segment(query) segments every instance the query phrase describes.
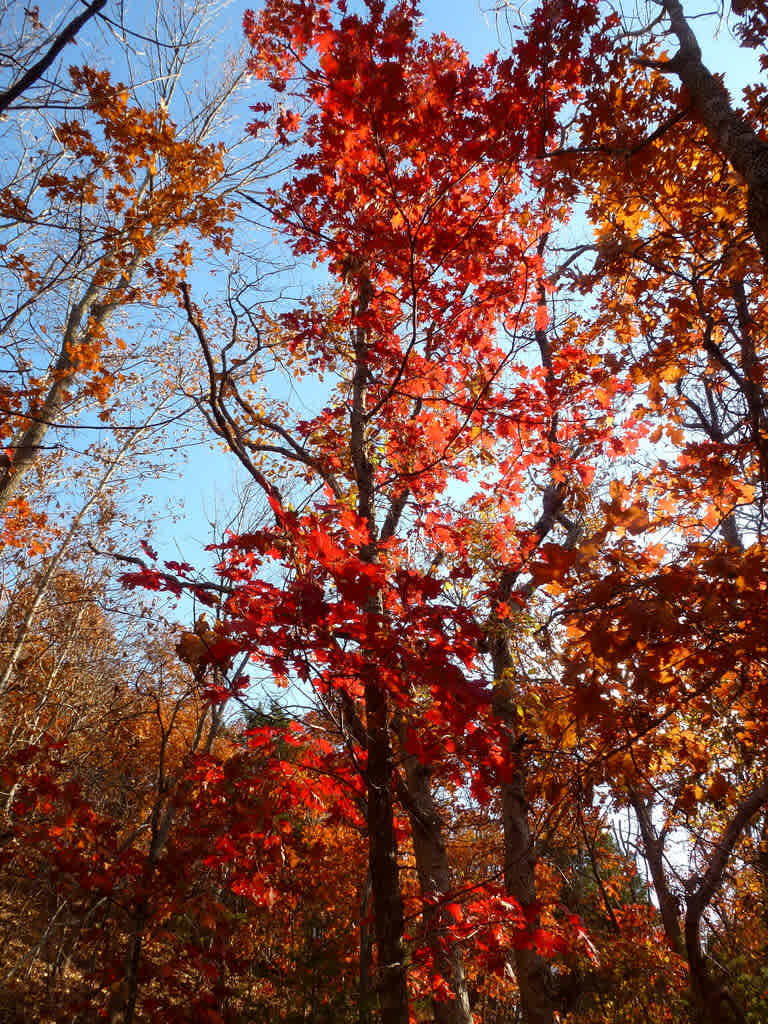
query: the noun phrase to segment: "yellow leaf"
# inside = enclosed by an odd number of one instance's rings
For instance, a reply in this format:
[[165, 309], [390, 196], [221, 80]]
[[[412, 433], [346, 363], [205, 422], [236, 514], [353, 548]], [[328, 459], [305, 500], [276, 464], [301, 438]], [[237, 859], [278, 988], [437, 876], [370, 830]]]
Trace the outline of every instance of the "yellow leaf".
[[661, 379], [668, 381], [677, 381], [685, 375], [685, 368], [677, 364], [671, 364], [661, 369], [660, 374]]

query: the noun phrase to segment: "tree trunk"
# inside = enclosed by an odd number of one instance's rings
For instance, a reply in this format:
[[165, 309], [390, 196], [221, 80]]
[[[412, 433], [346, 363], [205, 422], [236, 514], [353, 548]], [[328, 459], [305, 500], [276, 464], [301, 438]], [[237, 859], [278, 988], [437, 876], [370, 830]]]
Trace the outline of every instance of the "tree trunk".
[[[390, 713], [388, 696], [378, 677], [374, 652], [370, 652], [364, 683], [365, 721], [367, 756], [366, 779], [368, 815], [369, 853], [379, 974], [379, 995], [382, 1024], [409, 1024], [409, 1014], [404, 942], [404, 917], [397, 859], [398, 849], [394, 823], [393, 799], [394, 769], [389, 729]], [[375, 494], [375, 470], [368, 453], [366, 401], [369, 376], [367, 331], [356, 325], [351, 332], [355, 358], [350, 415], [350, 453], [357, 490], [357, 512], [368, 526], [369, 542], [360, 549], [360, 559], [372, 563], [377, 559], [377, 532]], [[357, 317], [362, 316], [367, 309], [374, 290], [366, 273], [362, 271], [358, 284]], [[373, 591], [367, 598], [364, 609], [366, 613], [383, 614], [382, 593]]]
[[[51, 67], [68, 43], [74, 42], [76, 35], [86, 22], [95, 16], [106, 6], [107, 0], [94, 0], [90, 4], [66, 25], [62, 31], [54, 38], [44, 55], [37, 61], [14, 83], [6, 90], [0, 92], [0, 113], [2, 113], [31, 86], [42, 79], [45, 74]], [[45, 100], [40, 106], [45, 108]]]
[[[38, 458], [42, 444], [51, 425], [59, 422], [69, 395], [69, 389], [77, 375], [78, 370], [71, 357], [71, 352], [78, 346], [91, 347], [96, 332], [104, 328], [120, 301], [120, 297], [135, 276], [143, 256], [136, 255], [124, 268], [118, 280], [110, 285], [99, 283], [95, 276], [68, 314], [57, 359], [50, 373], [51, 381], [44, 399], [40, 404], [28, 409], [29, 425], [16, 435], [9, 446], [13, 455], [0, 455], [0, 516], [17, 492], [26, 473]], [[158, 230], [152, 233], [152, 241], [157, 241], [164, 233]]]
[[13, 455], [0, 458], [0, 515], [18, 490], [26, 472], [37, 458], [50, 424], [59, 419], [68, 394], [68, 388], [74, 372], [69, 350], [87, 333], [82, 324], [87, 321], [98, 294], [98, 289], [92, 284], [82, 298], [72, 309], [68, 318], [57, 360], [52, 370], [52, 381], [41, 404], [28, 410], [31, 417], [29, 425], [14, 438], [11, 447]]
[[747, 1024], [746, 1018], [727, 990], [712, 977], [701, 949], [698, 920], [689, 920], [687, 916], [685, 924], [685, 944], [688, 961], [694, 1020], [698, 1024]]
[[109, 1024], [133, 1024], [139, 990], [139, 971], [146, 926], [149, 914], [147, 904], [144, 900], [136, 909], [133, 920], [129, 948], [125, 963], [125, 975], [119, 987], [110, 1000], [108, 1008]]
[[700, 929], [703, 914], [721, 883], [733, 849], [749, 822], [768, 802], [768, 777], [739, 803], [714, 850], [698, 887], [687, 896], [684, 926], [684, 937], [697, 1024], [746, 1024], [746, 1017], [727, 989], [711, 976], [707, 960], [701, 948]]
[[403, 935], [404, 921], [397, 858], [398, 850], [394, 824], [392, 793], [393, 768], [386, 695], [374, 679], [365, 685], [366, 727], [368, 739], [367, 790], [369, 846], [369, 858], [372, 886], [379, 973], [379, 995], [382, 1024], [408, 1024], [409, 1018]]
[[423, 918], [426, 940], [433, 954], [435, 967], [450, 986], [453, 998], [446, 1000], [433, 1000], [434, 1018], [437, 1024], [473, 1024], [460, 944], [450, 938], [450, 917], [446, 909], [445, 900], [451, 889], [449, 862], [442, 832], [442, 820], [432, 796], [431, 785], [431, 770], [414, 755], [406, 753], [407, 727], [401, 718], [399, 725], [401, 756], [405, 768], [408, 796], [408, 810], [412, 833], [415, 860], [423, 902]]
[[668, 885], [663, 861], [664, 851], [664, 841], [656, 835], [649, 809], [637, 791], [628, 786], [629, 799], [635, 811], [641, 833], [646, 861], [649, 867], [654, 888], [658, 902], [665, 933], [672, 949], [681, 956], [685, 956], [685, 946], [680, 925], [678, 902]]
[[684, 924], [681, 930], [676, 901], [668, 886], [663, 860], [663, 840], [656, 835], [648, 807], [637, 792], [629, 786], [629, 797], [637, 816], [646, 857], [655, 889], [666, 934], [673, 949], [687, 958], [695, 1024], [746, 1024], [746, 1017], [725, 986], [712, 977], [706, 957], [701, 947], [700, 930], [702, 917], [721, 882], [732, 851], [748, 822], [768, 802], [768, 778], [749, 793], [737, 807], [710, 857], [708, 867], [695, 889], [688, 888]]
[[[525, 911], [536, 903], [535, 874], [536, 856], [528, 825], [525, 771], [516, 734], [515, 705], [506, 682], [513, 662], [506, 637], [498, 631], [489, 637], [495, 680], [494, 709], [506, 738], [508, 756], [515, 767], [509, 779], [501, 783], [501, 796], [504, 842], [504, 881], [506, 890]], [[515, 949], [514, 961], [524, 1024], [554, 1024], [554, 997], [552, 976], [548, 963], [532, 948]]]
[[372, 955], [372, 950], [369, 926], [367, 921], [371, 894], [371, 877], [369, 869], [366, 875], [361, 896], [360, 909], [359, 983], [358, 1004], [358, 1024], [371, 1024], [371, 987], [370, 982]]
[[744, 178], [747, 186], [747, 207], [749, 227], [755, 237], [764, 261], [768, 267], [768, 143], [734, 109], [725, 86], [704, 66], [698, 42], [686, 19], [680, 0], [661, 0], [670, 21], [671, 28], [679, 43], [678, 53], [660, 68], [666, 73], [675, 73], [688, 91], [694, 110], [717, 146], [736, 171]]
[[[132, 921], [129, 946], [125, 962], [123, 979], [108, 1008], [109, 1024], [134, 1024], [140, 987], [140, 970], [147, 925], [151, 917], [151, 898], [144, 895], [137, 902]], [[151, 893], [157, 865], [166, 848], [178, 811], [177, 798], [173, 795], [182, 778], [182, 772], [171, 778], [165, 776], [165, 754], [168, 734], [164, 735], [160, 748], [157, 778], [157, 796], [150, 820], [150, 843], [144, 867], [142, 887], [144, 893]], [[207, 755], [221, 728], [223, 717], [222, 710], [211, 705], [198, 719], [190, 748], [190, 757], [200, 753]], [[204, 742], [203, 733], [209, 712], [210, 724]]]

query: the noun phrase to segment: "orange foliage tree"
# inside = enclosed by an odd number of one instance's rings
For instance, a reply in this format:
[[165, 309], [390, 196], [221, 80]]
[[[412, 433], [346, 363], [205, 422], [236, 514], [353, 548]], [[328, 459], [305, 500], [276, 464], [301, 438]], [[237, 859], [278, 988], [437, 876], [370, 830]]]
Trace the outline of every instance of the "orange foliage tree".
[[[633, 381], [636, 409], [648, 425], [650, 444], [633, 466], [600, 490], [589, 535], [573, 551], [551, 550], [542, 576], [559, 605], [566, 636], [553, 632], [549, 643], [564, 654], [557, 709], [561, 722], [589, 742], [588, 777], [610, 787], [615, 808], [631, 808], [670, 948], [687, 961], [693, 1018], [700, 1021], [756, 1019], [726, 967], [710, 954], [723, 921], [721, 914], [766, 815], [768, 792], [762, 723], [765, 719], [766, 467], [766, 170], [765, 82], [748, 85], [737, 107], [720, 79], [706, 68], [691, 24], [677, 0], [662, 0], [657, 22], [630, 34], [612, 17], [603, 26], [611, 44], [585, 84], [582, 107], [548, 157], [552, 187], [583, 199], [595, 239], [567, 261], [571, 284], [586, 296], [592, 312], [581, 320], [574, 337], [611, 369]], [[765, 72], [766, 7], [759, 3], [734, 6], [734, 34]], [[738, 932], [763, 935], [763, 927], [753, 919]]]

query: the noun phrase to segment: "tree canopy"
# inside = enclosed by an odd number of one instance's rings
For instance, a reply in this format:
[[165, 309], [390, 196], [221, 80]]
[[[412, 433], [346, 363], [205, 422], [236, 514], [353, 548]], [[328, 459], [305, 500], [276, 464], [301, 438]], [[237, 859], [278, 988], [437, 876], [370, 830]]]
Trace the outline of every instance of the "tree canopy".
[[[248, 12], [216, 77], [206, 62], [221, 10], [159, 4], [153, 25], [134, 25], [120, 6], [102, 0], [51, 18], [36, 8], [2, 18], [2, 286], [0, 674], [0, 927], [7, 952], [0, 1001], [8, 1020], [405, 1023], [754, 1022], [765, 1020], [768, 886], [768, 712], [766, 503], [768, 499], [768, 6], [758, 0], [700, 17], [671, 0], [628, 14], [585, 0], [546, 0], [524, 15], [500, 2], [496, 48], [480, 61], [447, 35], [425, 35], [413, 0], [271, 0]], [[207, 561], [156, 520], [147, 481], [167, 471], [198, 487], [179, 457], [188, 444], [215, 446], [239, 470], [240, 494], [211, 527]], [[702, 58], [702, 42], [720, 23], [755, 74], [738, 97]]]

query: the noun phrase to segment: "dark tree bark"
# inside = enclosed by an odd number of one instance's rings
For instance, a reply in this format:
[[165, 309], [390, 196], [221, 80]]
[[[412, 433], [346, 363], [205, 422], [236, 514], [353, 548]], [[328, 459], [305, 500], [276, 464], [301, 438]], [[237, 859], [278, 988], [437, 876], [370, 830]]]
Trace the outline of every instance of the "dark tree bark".
[[46, 53], [15, 82], [6, 90], [0, 93], [0, 115], [4, 112], [13, 102], [44, 75], [67, 44], [73, 41], [82, 26], [106, 6], [107, 0], [94, 0], [78, 15], [55, 37]]
[[[390, 732], [392, 721], [391, 701], [379, 678], [376, 651], [368, 651], [363, 676], [363, 719], [355, 724], [355, 737], [367, 753], [365, 774], [370, 880], [374, 922], [373, 935], [377, 953], [377, 990], [381, 1024], [410, 1024], [404, 942], [405, 925], [398, 866], [398, 846], [394, 820], [395, 770]], [[357, 512], [368, 528], [368, 541], [358, 552], [360, 560], [375, 564], [380, 543], [392, 538], [407, 497], [407, 490], [393, 498], [380, 532], [378, 528], [374, 466], [368, 452], [366, 401], [370, 372], [368, 362], [369, 340], [365, 329], [353, 325], [349, 335], [354, 357], [349, 416], [349, 452], [351, 473], [357, 489]], [[188, 320], [198, 338], [208, 368], [211, 423], [263, 491], [281, 505], [281, 493], [255, 465], [241, 427], [228, 410], [221, 381], [203, 325], [190, 298], [188, 286], [182, 283], [180, 289]], [[289, 457], [321, 474], [334, 493], [340, 493], [333, 477], [323, 473], [301, 445], [289, 439], [292, 450]], [[360, 275], [355, 315], [360, 316], [367, 310], [372, 294], [372, 284], [365, 274]], [[369, 614], [383, 615], [382, 593], [373, 588], [359, 610]], [[366, 1008], [361, 997], [360, 1019], [365, 1019]]]
[[665, 933], [672, 949], [681, 956], [685, 955], [685, 947], [680, 924], [678, 900], [670, 890], [664, 865], [664, 838], [656, 833], [648, 806], [637, 791], [628, 786], [628, 795], [638, 821], [646, 860], [650, 869], [651, 877], [658, 902]]
[[[450, 1000], [433, 1000], [434, 1017], [437, 1024], [473, 1024], [461, 950], [457, 942], [451, 939], [449, 929], [450, 923], [445, 900], [451, 889], [450, 867], [444, 839], [442, 818], [433, 798], [431, 786], [431, 769], [412, 754], [402, 753], [407, 785], [407, 806], [411, 827], [416, 867], [423, 900], [423, 918], [426, 940], [432, 952], [436, 968], [450, 986], [453, 996]], [[402, 752], [407, 750], [407, 726], [401, 719], [398, 730]]]
[[[515, 723], [516, 709], [507, 684], [512, 666], [511, 652], [505, 632], [497, 628], [489, 639], [495, 680], [494, 711], [506, 737], [508, 756], [515, 768], [509, 779], [501, 784], [501, 796], [504, 842], [504, 881], [507, 892], [526, 910], [536, 903], [535, 872], [536, 854], [529, 828], [525, 769]], [[548, 963], [533, 949], [515, 949], [515, 971], [519, 989], [523, 1024], [554, 1024], [554, 996], [552, 976]]]
[[397, 860], [398, 848], [394, 825], [392, 794], [393, 763], [389, 734], [389, 719], [388, 702], [384, 691], [374, 679], [365, 686], [366, 727], [368, 739], [367, 790], [369, 849], [369, 859], [372, 883], [375, 934], [378, 953], [379, 997], [382, 1024], [408, 1024], [409, 1019], [404, 946], [404, 918]]
[[768, 267], [768, 143], [760, 137], [753, 127], [734, 111], [728, 92], [722, 84], [703, 64], [701, 49], [694, 33], [685, 17], [680, 0], [659, 0], [669, 18], [671, 28], [679, 43], [678, 53], [670, 60], [661, 65], [663, 72], [676, 74], [687, 90], [695, 113], [709, 132], [716, 145], [746, 183], [748, 199], [748, 223], [760, 249], [764, 261]]
[[[522, 744], [517, 732], [516, 706], [510, 684], [514, 666], [507, 625], [499, 622], [493, 614], [486, 630], [486, 644], [492, 660], [494, 679], [493, 709], [506, 743], [507, 754], [513, 770], [507, 780], [501, 783], [501, 798], [504, 841], [504, 882], [507, 891], [525, 911], [536, 903], [535, 867], [536, 853], [529, 827], [526, 793], [526, 773]], [[515, 972], [520, 993], [523, 1024], [554, 1024], [555, 1006], [554, 984], [549, 964], [532, 948], [515, 949]], [[569, 530], [565, 545], [572, 548], [578, 541], [581, 531], [562, 514], [565, 485], [553, 480], [542, 494], [542, 511], [533, 531], [540, 542], [549, 535], [557, 523]], [[518, 582], [518, 570], [509, 568], [502, 573], [497, 586], [497, 600], [508, 603]], [[552, 355], [546, 330], [536, 329], [536, 337], [542, 364], [549, 378], [552, 373]], [[557, 444], [558, 416], [555, 412], [550, 425], [549, 437], [554, 450]], [[546, 306], [546, 290], [544, 280], [538, 282], [539, 305]], [[548, 234], [543, 234], [537, 252], [543, 256], [548, 239]], [[534, 591], [532, 586], [526, 590], [528, 597]]]
[[687, 887], [684, 918], [681, 925], [677, 900], [670, 889], [664, 864], [664, 836], [657, 834], [651, 819], [650, 809], [637, 792], [629, 787], [629, 798], [637, 817], [643, 842], [644, 854], [650, 870], [666, 935], [673, 949], [687, 960], [695, 1024], [747, 1024], [744, 1013], [724, 984], [712, 975], [706, 955], [702, 949], [700, 933], [702, 918], [722, 880], [733, 849], [748, 823], [768, 802], [768, 779], [758, 786], [738, 805], [711, 856], [704, 875], [693, 880], [697, 885]]
[[372, 947], [370, 932], [367, 919], [371, 894], [371, 875], [368, 869], [361, 894], [360, 909], [361, 920], [360, 927], [359, 965], [358, 1020], [358, 1024], [371, 1024], [371, 981]]
[[[398, 869], [398, 847], [394, 824], [393, 800], [394, 768], [390, 732], [391, 711], [388, 697], [378, 678], [375, 659], [371, 657], [364, 685], [365, 725], [367, 745], [366, 791], [368, 815], [369, 855], [379, 976], [379, 998], [382, 1024], [408, 1024], [409, 1015], [404, 943], [404, 916]], [[376, 561], [378, 532], [376, 520], [374, 467], [369, 457], [366, 435], [366, 394], [369, 377], [367, 332], [359, 327], [353, 327], [352, 332], [355, 359], [350, 416], [350, 452], [357, 489], [357, 512], [368, 526], [369, 542], [360, 552], [361, 559], [372, 562]], [[372, 295], [372, 286], [367, 276], [362, 275], [358, 290], [357, 316], [366, 312]], [[371, 593], [366, 604], [366, 611], [383, 614], [382, 594]]]

